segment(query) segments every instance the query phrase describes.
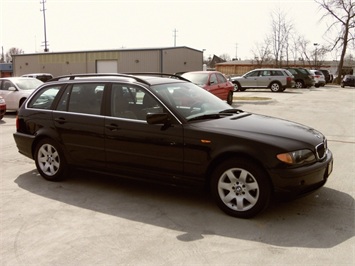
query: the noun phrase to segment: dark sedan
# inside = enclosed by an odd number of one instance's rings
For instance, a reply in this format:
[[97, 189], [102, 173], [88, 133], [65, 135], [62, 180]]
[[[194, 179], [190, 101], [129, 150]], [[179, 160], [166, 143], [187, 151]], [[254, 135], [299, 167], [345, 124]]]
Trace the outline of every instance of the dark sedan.
[[266, 208], [274, 193], [290, 195], [302, 195], [323, 186], [332, 171], [332, 154], [327, 145], [326, 137], [318, 131], [307, 126], [288, 121], [235, 109], [215, 96], [194, 84], [170, 75], [166, 77], [150, 75], [87, 75], [64, 77], [43, 85], [32, 94], [21, 107], [18, 113], [17, 130], [14, 136], [19, 152], [28, 157], [34, 159], [39, 173], [47, 180], [56, 181], [66, 178], [72, 167], [113, 174], [123, 177], [191, 186], [207, 184], [218, 206], [229, 215], [244, 218], [252, 217]]

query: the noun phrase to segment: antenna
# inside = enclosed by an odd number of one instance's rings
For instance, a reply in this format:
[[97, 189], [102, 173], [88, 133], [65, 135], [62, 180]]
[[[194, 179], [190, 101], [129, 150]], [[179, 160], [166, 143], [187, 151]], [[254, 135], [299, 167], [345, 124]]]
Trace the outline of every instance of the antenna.
[[45, 37], [44, 45], [45, 47], [44, 52], [48, 52], [49, 51], [48, 46], [47, 38], [46, 29], [46, 18], [45, 13], [46, 9], [45, 6], [46, 0], [43, 0], [39, 3], [42, 4], [42, 8], [43, 9], [39, 10], [43, 12], [44, 26], [44, 39]]

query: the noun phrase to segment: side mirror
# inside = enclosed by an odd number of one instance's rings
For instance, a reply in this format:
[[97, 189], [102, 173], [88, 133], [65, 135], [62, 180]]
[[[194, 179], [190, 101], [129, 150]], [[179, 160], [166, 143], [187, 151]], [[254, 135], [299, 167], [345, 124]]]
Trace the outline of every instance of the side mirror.
[[154, 114], [147, 114], [146, 119], [146, 120], [148, 124], [161, 124], [166, 125], [170, 123], [170, 121], [169, 117], [167, 113], [156, 113]]
[[9, 87], [8, 90], [11, 91], [16, 91], [18, 90], [14, 87]]

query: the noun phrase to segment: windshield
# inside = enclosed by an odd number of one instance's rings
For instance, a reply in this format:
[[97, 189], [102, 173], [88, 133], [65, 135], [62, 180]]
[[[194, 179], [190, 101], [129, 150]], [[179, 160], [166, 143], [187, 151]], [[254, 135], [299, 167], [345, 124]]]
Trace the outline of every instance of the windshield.
[[194, 83], [199, 85], [203, 85], [207, 84], [208, 80], [208, 74], [204, 73], [185, 73], [181, 76], [189, 80]]
[[17, 79], [12, 81], [22, 90], [31, 90], [35, 89], [41, 85], [43, 84], [43, 82], [35, 78], [31, 78], [27, 79]]
[[178, 114], [188, 120], [198, 117], [207, 115], [218, 114], [222, 111], [233, 108], [230, 105], [220, 99], [209, 92], [196, 85], [192, 83], [182, 82], [174, 83], [156, 85], [151, 87], [158, 97], [160, 98]]

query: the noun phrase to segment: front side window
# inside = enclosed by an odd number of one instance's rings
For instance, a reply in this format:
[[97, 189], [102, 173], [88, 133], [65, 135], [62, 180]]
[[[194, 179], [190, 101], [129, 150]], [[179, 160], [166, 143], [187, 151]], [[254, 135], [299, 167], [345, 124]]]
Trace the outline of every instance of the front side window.
[[53, 102], [59, 91], [61, 87], [59, 86], [55, 86], [51, 87], [48, 87], [39, 91], [30, 101], [28, 105], [28, 108], [42, 109], [51, 109]]
[[131, 119], [140, 120], [146, 120], [147, 114], [158, 113], [163, 113], [163, 109], [160, 103], [148, 92], [141, 88], [136, 86], [132, 86], [125, 84], [113, 84], [111, 92], [111, 116], [115, 117]]
[[246, 77], [252, 77], [259, 76], [259, 71], [255, 71], [251, 72], [247, 74], [246, 73]]

